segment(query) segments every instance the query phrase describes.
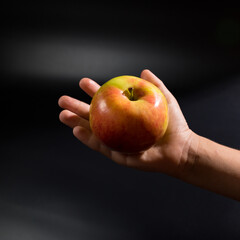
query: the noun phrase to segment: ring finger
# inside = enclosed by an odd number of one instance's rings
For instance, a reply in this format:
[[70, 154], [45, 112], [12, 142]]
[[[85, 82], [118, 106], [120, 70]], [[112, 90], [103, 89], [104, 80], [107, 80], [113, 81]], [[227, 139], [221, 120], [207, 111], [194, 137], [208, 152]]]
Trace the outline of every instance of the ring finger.
[[89, 121], [88, 121], [85, 119], [80, 117], [74, 113], [68, 110], [64, 110], [60, 113], [59, 117], [60, 121], [64, 123], [66, 125], [72, 128], [77, 127], [75, 126], [80, 126], [85, 128], [89, 130], [90, 130]]

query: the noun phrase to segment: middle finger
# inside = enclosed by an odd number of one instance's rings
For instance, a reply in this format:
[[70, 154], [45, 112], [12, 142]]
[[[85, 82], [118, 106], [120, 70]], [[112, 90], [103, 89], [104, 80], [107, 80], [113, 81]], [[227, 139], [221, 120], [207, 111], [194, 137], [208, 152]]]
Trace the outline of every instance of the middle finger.
[[89, 104], [86, 103], [78, 100], [74, 98], [67, 96], [61, 96], [59, 100], [59, 106], [70, 111], [87, 120], [89, 119], [89, 111], [90, 107]]

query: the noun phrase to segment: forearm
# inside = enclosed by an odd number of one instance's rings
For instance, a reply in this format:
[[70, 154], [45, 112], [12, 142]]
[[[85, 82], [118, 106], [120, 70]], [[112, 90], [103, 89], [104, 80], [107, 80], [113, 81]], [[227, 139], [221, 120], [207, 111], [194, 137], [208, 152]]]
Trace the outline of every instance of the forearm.
[[190, 147], [189, 152], [191, 158], [192, 156], [192, 161], [190, 165], [184, 169], [180, 177], [182, 180], [195, 185], [240, 201], [240, 151], [235, 149], [230, 148], [219, 144], [208, 139], [194, 134], [193, 143]]

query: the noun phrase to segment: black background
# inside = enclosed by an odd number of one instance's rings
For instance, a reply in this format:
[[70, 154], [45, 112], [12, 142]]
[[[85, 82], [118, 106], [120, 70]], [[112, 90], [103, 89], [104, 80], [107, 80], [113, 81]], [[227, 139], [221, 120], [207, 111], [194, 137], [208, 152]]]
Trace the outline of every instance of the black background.
[[59, 122], [58, 117], [60, 110], [57, 104], [58, 98], [65, 93], [89, 103], [91, 99], [78, 87], [79, 79], [86, 76], [92, 78], [101, 84], [113, 77], [126, 74], [139, 76], [143, 69], [148, 68], [161, 78], [178, 100], [191, 129], [199, 134], [230, 147], [239, 148], [240, 98], [240, 73], [239, 69], [240, 45], [240, 9], [234, 6], [220, 5], [211, 8], [207, 6], [188, 7], [180, 5], [161, 4], [149, 1], [135, 3], [129, 2], [55, 2], [33, 1], [29, 3], [20, 1], [2, 4], [1, 10], [1, 118], [0, 205], [0, 240], [57, 239], [177, 239], [182, 238], [193, 239], [240, 239], [240, 203], [158, 173], [147, 173], [119, 166], [103, 156], [89, 149], [74, 138], [71, 130]]

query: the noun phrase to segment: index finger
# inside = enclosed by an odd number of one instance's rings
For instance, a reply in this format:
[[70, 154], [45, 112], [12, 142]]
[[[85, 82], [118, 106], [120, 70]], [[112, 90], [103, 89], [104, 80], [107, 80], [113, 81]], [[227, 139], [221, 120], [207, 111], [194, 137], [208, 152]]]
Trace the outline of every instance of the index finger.
[[95, 96], [94, 95], [100, 87], [101, 86], [94, 81], [89, 78], [82, 78], [79, 83], [80, 88], [84, 91], [91, 97]]

